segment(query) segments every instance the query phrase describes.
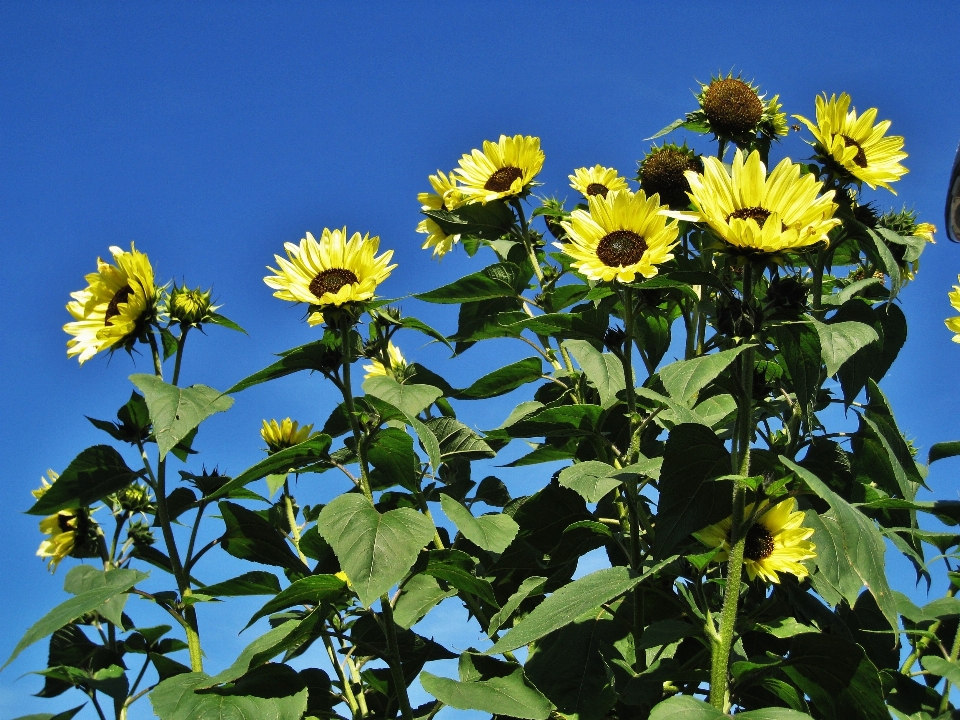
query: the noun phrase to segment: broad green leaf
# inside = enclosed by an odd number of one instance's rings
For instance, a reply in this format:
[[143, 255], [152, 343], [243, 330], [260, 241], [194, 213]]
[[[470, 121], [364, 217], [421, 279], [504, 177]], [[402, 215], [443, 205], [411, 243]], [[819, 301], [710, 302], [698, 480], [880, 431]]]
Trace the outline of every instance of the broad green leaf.
[[649, 720], [722, 720], [728, 716], [702, 700], [685, 695], [679, 695], [667, 699], [654, 707], [650, 713]]
[[428, 210], [423, 213], [435, 221], [446, 234], [469, 236], [493, 241], [508, 233], [517, 221], [514, 214], [503, 199], [485, 203], [475, 203], [462, 206], [453, 211], [443, 210]]
[[467, 426], [453, 418], [447, 417], [440, 417], [427, 420], [425, 424], [436, 438], [439, 446], [441, 460], [445, 462], [453, 460], [476, 460], [496, 457], [496, 453], [483, 439]]
[[92, 505], [106, 496], [127, 486], [140, 475], [128, 467], [121, 456], [114, 448], [104, 445], [97, 445], [83, 451], [73, 460], [53, 484], [27, 512], [33, 515], [51, 515], [62, 510]]
[[684, 405], [677, 402], [670, 398], [645, 387], [638, 387], [634, 389], [638, 396], [668, 408], [657, 417], [658, 422], [668, 427], [672, 427], [682, 424], [702, 424], [698, 415]]
[[444, 590], [433, 576], [422, 574], [418, 574], [410, 578], [403, 586], [399, 597], [394, 608], [394, 620], [397, 625], [405, 629], [409, 629], [418, 622], [435, 606], [444, 599], [456, 595], [456, 590]]
[[588, 341], [571, 339], [563, 341], [563, 346], [571, 353], [586, 375], [588, 379], [597, 389], [600, 395], [600, 403], [603, 408], [612, 407], [617, 401], [617, 393], [626, 389], [626, 385], [622, 361], [611, 353], [603, 353], [597, 350]]
[[568, 584], [555, 591], [483, 654], [498, 654], [524, 646], [568, 624], [584, 613], [612, 600], [632, 589], [645, 577], [653, 575], [663, 564], [648, 569], [644, 575], [631, 577], [631, 573], [627, 567], [615, 567], [598, 570]]
[[512, 298], [520, 294], [512, 281], [522, 275], [519, 267], [510, 263], [498, 263], [431, 291], [413, 295], [419, 299], [430, 303], [453, 304], [468, 303], [499, 298]]
[[378, 487], [386, 488], [398, 484], [408, 489], [414, 489], [420, 477], [420, 462], [413, 449], [413, 438], [406, 432], [398, 428], [387, 428], [377, 433], [368, 450], [368, 460], [375, 470], [376, 475], [372, 479]]
[[[98, 588], [105, 587], [111, 582], [109, 573], [90, 565], [79, 565], [72, 568], [67, 574], [64, 584], [64, 591], [76, 595]], [[123, 609], [129, 596], [124, 593], [115, 596], [101, 605], [97, 610], [98, 613], [122, 630], [126, 629], [123, 622]]]
[[441, 505], [444, 513], [457, 527], [463, 536], [482, 549], [494, 553], [503, 553], [516, 537], [519, 528], [517, 524], [510, 516], [503, 514], [490, 514], [475, 518], [468, 509], [446, 494], [441, 494]]
[[607, 327], [607, 315], [598, 311], [586, 310], [580, 312], [550, 313], [531, 317], [520, 311], [509, 315], [501, 315], [498, 319], [501, 327], [508, 329], [511, 334], [518, 334], [525, 329], [541, 335], [545, 335], [561, 339], [577, 339], [601, 341]]
[[249, 671], [266, 663], [285, 649], [285, 641], [295, 634], [301, 622], [297, 620], [288, 620], [248, 644], [233, 663], [215, 676], [206, 678], [198, 687], [207, 688], [224, 683], [232, 682]]
[[428, 426], [413, 415], [407, 414], [405, 416], [406, 421], [413, 429], [427, 454], [429, 462], [435, 473], [438, 473], [443, 460], [438, 439]]
[[347, 588], [347, 583], [334, 575], [313, 575], [297, 580], [267, 603], [251, 617], [246, 626], [248, 627], [260, 618], [297, 605], [318, 605], [323, 602], [334, 600], [342, 596]]
[[442, 396], [442, 390], [428, 385], [401, 384], [391, 377], [382, 375], [369, 378], [363, 384], [364, 392], [379, 398], [409, 415], [416, 416], [438, 398]]
[[217, 490], [209, 494], [208, 500], [229, 496], [234, 491], [269, 475], [291, 472], [325, 459], [332, 441], [329, 435], [317, 434], [303, 442], [270, 455], [230, 480]]
[[[885, 545], [882, 536], [873, 521], [851, 506], [811, 472], [781, 456], [781, 462], [800, 477], [815, 493], [829, 504], [840, 532], [832, 536], [839, 539], [838, 567], [842, 573], [853, 572], [858, 576], [862, 584], [866, 585], [884, 616], [894, 630], [898, 630], [898, 617], [895, 598], [890, 589], [885, 573], [884, 563]], [[855, 600], [850, 600], [851, 606]]]
[[510, 675], [483, 680], [462, 682], [437, 676], [425, 671], [420, 674], [420, 681], [425, 691], [450, 707], [463, 710], [479, 710], [497, 715], [532, 720], [547, 720], [552, 710], [552, 705], [536, 688], [526, 681], [522, 668], [518, 667]]
[[233, 399], [227, 395], [207, 386], [199, 385], [183, 388], [168, 384], [153, 375], [135, 374], [129, 378], [143, 394], [148, 407], [153, 425], [153, 432], [159, 448], [161, 459], [203, 421], [215, 413], [227, 411], [233, 404]]
[[86, 706], [86, 702], [74, 708], [58, 713], [40, 713], [21, 716], [13, 720], [71, 720], [81, 710]]
[[430, 326], [416, 318], [412, 317], [403, 317], [400, 321], [400, 328], [416, 330], [442, 343], [452, 350], [454, 350], [444, 335]]
[[930, 447], [927, 463], [931, 464], [936, 461], [960, 455], [960, 441], [949, 441], [934, 444]]
[[677, 361], [659, 370], [660, 377], [668, 394], [676, 401], [691, 407], [700, 391], [722, 373], [736, 357], [750, 346], [745, 344], [733, 349], [688, 360]]
[[308, 691], [306, 687], [292, 696], [264, 698], [251, 695], [240, 695], [213, 693], [198, 693], [194, 691], [207, 687], [210, 678], [204, 673], [191, 673], [176, 675], [160, 683], [149, 695], [155, 715], [162, 720], [248, 720], [254, 718], [261, 720], [300, 720], [307, 708]]
[[321, 339], [292, 349], [279, 354], [281, 359], [264, 369], [238, 382], [228, 390], [226, 394], [233, 394], [253, 386], [304, 370], [318, 371], [328, 367], [334, 367], [341, 362], [341, 357], [338, 340], [335, 334], [331, 332]]
[[920, 658], [920, 663], [924, 669], [948, 680], [954, 685], [960, 685], [960, 664], [934, 655], [928, 655]]
[[695, 424], [681, 424], [672, 429], [664, 447], [663, 463], [660, 475], [660, 493], [657, 518], [657, 532], [654, 545], [654, 558], [662, 559], [694, 532], [722, 519], [730, 514], [732, 492], [728, 481], [718, 482], [714, 479], [730, 473], [730, 456], [723, 442], [706, 426]]
[[828, 376], [834, 376], [843, 364], [859, 350], [878, 340], [879, 336], [874, 328], [863, 323], [851, 321], [827, 324], [814, 320], [813, 325], [819, 335], [822, 357], [827, 369]]
[[643, 140], [647, 141], [654, 140], [666, 135], [684, 125], [684, 119], [677, 119], [669, 124], [654, 135]]
[[525, 579], [504, 605], [502, 609], [490, 618], [487, 636], [491, 636], [499, 630], [510, 618], [524, 600], [533, 595], [542, 594], [547, 578], [539, 576], [533, 576]]
[[227, 328], [236, 331], [247, 334], [245, 330], [235, 322], [220, 314], [214, 312], [207, 316], [206, 322]]
[[714, 427], [719, 423], [727, 418], [732, 416], [737, 410], [737, 404], [735, 398], [729, 394], [722, 394], [707, 398], [697, 404], [692, 411], [701, 423], [709, 427]]
[[543, 377], [542, 360], [537, 357], [530, 357], [510, 364], [478, 379], [467, 388], [454, 391], [453, 398], [465, 400], [494, 398], [507, 393], [525, 384], [539, 380]]
[[601, 407], [594, 405], [569, 405], [544, 409], [533, 413], [499, 431], [510, 437], [567, 437], [588, 435], [594, 432], [602, 412]]
[[226, 528], [219, 544], [229, 554], [238, 558], [268, 565], [283, 567], [297, 573], [309, 574], [310, 570], [290, 548], [284, 536], [271, 524], [257, 513], [234, 503], [223, 501], [218, 504]]
[[252, 571], [228, 580], [198, 589], [196, 592], [213, 597], [253, 596], [262, 595], [275, 595], [281, 592], [279, 582], [276, 576], [271, 573], [263, 571]]
[[36, 642], [50, 635], [73, 620], [89, 612], [96, 610], [112, 598], [127, 591], [139, 582], [147, 578], [150, 574], [128, 569], [116, 569], [108, 572], [104, 585], [87, 590], [75, 596], [55, 607], [30, 627], [17, 644], [3, 667], [7, 666], [25, 649]]
[[364, 606], [369, 608], [380, 596], [401, 580], [416, 560], [420, 551], [433, 537], [435, 530], [433, 524], [423, 515], [409, 508], [401, 508], [382, 514], [362, 495], [346, 494], [338, 497], [324, 507], [318, 519], [318, 531], [331, 546]]
[[868, 233], [874, 242], [872, 250], [876, 250], [876, 255], [878, 256], [886, 274], [890, 277], [890, 298], [891, 302], [897, 295], [901, 287], [901, 276], [899, 264], [887, 245], [881, 237], [876, 232], [868, 229]]
[[615, 477], [621, 471], [605, 463], [597, 461], [585, 461], [565, 468], [560, 472], [559, 479], [560, 485], [574, 490], [589, 503], [595, 503], [623, 482]]
[[809, 418], [820, 386], [822, 362], [822, 353], [819, 333], [807, 323], [788, 323], [773, 329], [773, 336], [782, 358], [789, 381], [805, 418]]
[[462, 551], [448, 548], [441, 550], [430, 550], [421, 557], [414, 569], [415, 572], [421, 572], [444, 581], [459, 591], [475, 596], [494, 606], [500, 608], [489, 580], [476, 576], [475, 571], [476, 561], [473, 557]]

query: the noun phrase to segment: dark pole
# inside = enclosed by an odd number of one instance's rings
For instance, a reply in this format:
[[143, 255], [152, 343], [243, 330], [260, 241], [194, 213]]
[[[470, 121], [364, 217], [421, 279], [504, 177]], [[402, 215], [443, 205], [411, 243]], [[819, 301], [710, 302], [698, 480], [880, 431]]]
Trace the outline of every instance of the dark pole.
[[945, 225], [948, 237], [955, 242], [960, 242], [960, 147], [958, 147], [949, 182], [945, 210]]

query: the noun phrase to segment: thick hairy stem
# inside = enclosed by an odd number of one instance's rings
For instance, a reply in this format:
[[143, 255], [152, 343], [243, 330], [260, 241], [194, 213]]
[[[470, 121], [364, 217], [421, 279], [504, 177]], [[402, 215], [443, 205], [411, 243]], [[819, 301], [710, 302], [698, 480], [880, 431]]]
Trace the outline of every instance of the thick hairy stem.
[[634, 317], [633, 294], [631, 288], [625, 286], [620, 294], [623, 308], [624, 328], [626, 338], [621, 358], [627, 390], [626, 394], [629, 431], [629, 441], [624, 462], [624, 466], [635, 462], [638, 442], [637, 434], [636, 399], [632, 362], [633, 356]]
[[188, 325], [182, 325], [176, 353], [172, 382], [173, 385], [177, 385], [178, 383], [186, 337], [190, 326]]
[[158, 344], [154, 333], [152, 330], [148, 333], [149, 343], [151, 347], [154, 368], [156, 377], [163, 379], [162, 364]]

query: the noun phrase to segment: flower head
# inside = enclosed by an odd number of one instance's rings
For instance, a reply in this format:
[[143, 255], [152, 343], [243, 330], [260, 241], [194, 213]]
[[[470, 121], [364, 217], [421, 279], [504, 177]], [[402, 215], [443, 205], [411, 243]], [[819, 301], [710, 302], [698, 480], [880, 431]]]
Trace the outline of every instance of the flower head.
[[276, 419], [262, 421], [261, 435], [268, 446], [268, 454], [272, 454], [301, 443], [309, 439], [313, 428], [313, 424], [298, 427], [298, 422], [288, 417], [278, 423]]
[[374, 297], [374, 291], [390, 274], [397, 265], [388, 265], [394, 252], [390, 249], [379, 256], [374, 256], [379, 247], [379, 238], [355, 233], [348, 239], [346, 228], [330, 230], [325, 228], [318, 242], [309, 231], [299, 244], [285, 243], [287, 259], [274, 255], [280, 270], [268, 267], [275, 275], [264, 277], [264, 283], [276, 290], [274, 296], [287, 301], [310, 303], [312, 311], [308, 319], [309, 325], [317, 325], [323, 321], [321, 310], [328, 307], [339, 307], [347, 303], [367, 301]]
[[100, 527], [91, 519], [89, 511], [85, 508], [75, 508], [61, 511], [44, 519], [38, 524], [42, 533], [51, 536], [40, 544], [36, 555], [43, 558], [49, 558], [48, 567], [51, 572], [55, 571], [59, 563], [68, 556], [79, 557], [88, 557], [96, 555], [95, 546]]
[[460, 183], [460, 189], [468, 201], [485, 203], [495, 199], [518, 197], [527, 191], [542, 168], [545, 156], [540, 147], [539, 137], [516, 135], [512, 137], [501, 135], [497, 143], [484, 141], [482, 150], [474, 149], [471, 153], [463, 155], [455, 172]]
[[[458, 186], [453, 171], [448, 176], [438, 170], [436, 175], [430, 175], [428, 179], [435, 193], [419, 193], [417, 197], [422, 210], [453, 210], [462, 205], [466, 200]], [[432, 218], [428, 217], [420, 221], [417, 227], [417, 232], [426, 234], [427, 238], [422, 246], [423, 249], [433, 248], [434, 257], [441, 258], [459, 242], [460, 234], [448, 235]]]
[[614, 168], [607, 168], [598, 164], [591, 168], [584, 167], [576, 169], [573, 175], [568, 176], [571, 187], [579, 192], [586, 198], [596, 195], [606, 197], [608, 193], [614, 191], [629, 190], [629, 186], [624, 178], [620, 176]]
[[388, 363], [386, 364], [377, 359], [372, 359], [370, 365], [364, 365], [363, 368], [366, 372], [364, 376], [364, 380], [378, 376], [386, 376], [403, 375], [407, 365], [406, 361], [399, 348], [390, 342], [387, 347], [387, 357]]
[[703, 172], [703, 160], [685, 144], [681, 147], [671, 143], [660, 147], [653, 146], [649, 153], [639, 162], [638, 177], [641, 187], [648, 195], [658, 194], [663, 203], [674, 209], [686, 208], [690, 202], [687, 194], [691, 189], [685, 174], [688, 170], [698, 173]]
[[842, 93], [839, 97], [832, 95], [828, 100], [825, 94], [816, 98], [816, 124], [802, 116], [793, 116], [804, 123], [814, 136], [814, 147], [821, 158], [857, 180], [865, 183], [872, 189], [879, 185], [895, 193], [889, 183], [894, 182], [909, 171], [899, 163], [908, 156], [902, 150], [904, 142], [902, 137], [885, 135], [891, 124], [889, 120], [874, 124], [878, 110], [871, 108], [858, 117], [856, 110], [848, 110], [851, 100], [849, 95]]
[[[813, 529], [803, 527], [804, 513], [796, 510], [795, 498], [790, 498], [770, 507], [747, 531], [744, 553], [744, 566], [751, 581], [758, 576], [767, 581], [779, 583], [778, 572], [789, 572], [801, 580], [810, 574], [800, 562], [816, 557], [815, 545], [807, 540], [815, 533]], [[732, 518], [727, 518], [694, 534], [706, 546], [721, 549], [712, 560], [719, 562], [726, 561], [731, 548], [730, 537]], [[744, 508], [744, 519], [750, 517], [754, 509], [754, 503]]]
[[728, 250], [769, 254], [799, 249], [827, 240], [828, 231], [841, 221], [832, 217], [837, 207], [833, 200], [833, 191], [818, 195], [823, 186], [809, 174], [801, 176], [801, 167], [785, 157], [768, 176], [757, 150], [746, 156], [738, 149], [734, 157], [730, 175], [717, 158], [705, 158], [703, 175], [688, 170], [686, 175], [691, 187], [690, 196], [696, 209], [696, 213], [669, 213], [672, 217], [705, 222], [726, 245]]
[[[960, 316], [955, 316], [945, 320], [945, 323], [949, 330], [955, 333], [952, 339], [955, 343], [960, 343]], [[948, 293], [948, 298], [952, 307], [960, 313], [960, 285], [954, 285], [952, 291]], [[960, 282], [960, 275], [958, 275], [958, 282]]]
[[167, 311], [171, 321], [190, 326], [198, 327], [203, 323], [209, 321], [217, 309], [212, 303], [210, 290], [204, 292], [199, 287], [192, 290], [185, 287], [179, 287], [174, 282], [167, 304]]
[[115, 266], [98, 258], [98, 270], [84, 277], [89, 285], [84, 289], [70, 294], [73, 299], [66, 307], [75, 320], [64, 325], [64, 331], [73, 336], [67, 343], [67, 357], [77, 356], [81, 364], [103, 350], [112, 351], [121, 346], [131, 348], [148, 323], [155, 320], [159, 293], [154, 284], [154, 274], [147, 255], [135, 250], [132, 242], [129, 253], [114, 245], [110, 250]]
[[555, 244], [574, 260], [573, 266], [590, 280], [633, 282], [638, 274], [645, 278], [654, 277], [658, 271], [656, 266], [673, 258], [671, 252], [679, 232], [676, 222], [667, 223], [666, 219], [659, 211], [663, 210], [657, 194], [649, 198], [641, 191], [635, 194], [628, 191], [610, 192], [606, 197], [598, 195], [588, 197], [589, 211], [574, 210], [569, 220], [562, 223], [569, 241]]
[[732, 141], [740, 145], [750, 144], [760, 135], [769, 140], [787, 134], [786, 114], [780, 111], [781, 106], [776, 95], [767, 102], [755, 86], [731, 74], [711, 79], [710, 83], [701, 85], [701, 91], [697, 96], [700, 107], [697, 111], [687, 114], [687, 120], [700, 124], [717, 137]]

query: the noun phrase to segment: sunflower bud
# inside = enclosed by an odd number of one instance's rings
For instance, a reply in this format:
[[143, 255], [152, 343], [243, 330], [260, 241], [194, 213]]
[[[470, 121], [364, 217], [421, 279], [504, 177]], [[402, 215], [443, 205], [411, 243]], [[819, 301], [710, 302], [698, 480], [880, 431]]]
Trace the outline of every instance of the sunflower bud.
[[139, 513], [152, 512], [153, 508], [149, 488], [145, 485], [138, 483], [122, 489], [114, 495], [115, 505], [122, 510], [132, 513]]
[[605, 332], [603, 339], [604, 344], [607, 349], [617, 354], [622, 353], [624, 341], [626, 340], [626, 334], [623, 328], [615, 326], [610, 326]]
[[778, 312], [793, 316], [798, 315], [805, 307], [807, 292], [807, 287], [799, 276], [791, 276], [785, 277], [775, 276], [768, 288], [766, 297], [769, 310], [774, 313]]
[[687, 194], [690, 190], [689, 183], [684, 175], [685, 171], [703, 172], [703, 163], [700, 157], [684, 143], [683, 147], [672, 144], [651, 148], [650, 152], [640, 161], [637, 179], [647, 196], [659, 194], [660, 202], [674, 209], [685, 209], [690, 203]]
[[168, 313], [171, 321], [186, 326], [199, 327], [203, 322], [208, 322], [217, 308], [211, 302], [211, 291], [202, 291], [198, 288], [192, 290], [185, 287], [179, 287], [174, 283], [168, 302]]
[[556, 240], [563, 240], [566, 236], [566, 232], [560, 223], [569, 219], [570, 213], [565, 210], [563, 201], [553, 198], [548, 198], [543, 201], [543, 205], [534, 211], [534, 216], [538, 215], [542, 216], [548, 230]]
[[720, 332], [730, 337], [735, 337], [750, 338], [762, 324], [763, 316], [762, 310], [758, 307], [745, 304], [738, 298], [721, 298], [717, 303], [718, 322], [717, 326]]
[[129, 539], [133, 542], [135, 546], [147, 546], [155, 543], [155, 538], [149, 526], [143, 522], [137, 521], [129, 525], [127, 533]]

